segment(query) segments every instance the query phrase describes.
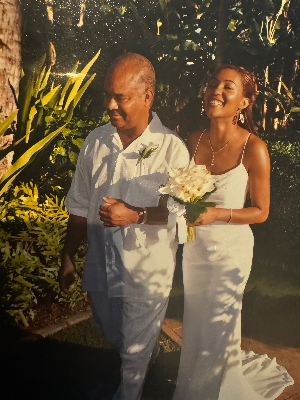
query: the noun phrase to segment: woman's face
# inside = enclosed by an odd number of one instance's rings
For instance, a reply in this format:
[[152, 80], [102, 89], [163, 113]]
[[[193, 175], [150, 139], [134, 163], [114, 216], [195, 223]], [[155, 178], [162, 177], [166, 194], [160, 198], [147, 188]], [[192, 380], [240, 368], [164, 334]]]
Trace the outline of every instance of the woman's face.
[[212, 76], [208, 84], [204, 97], [204, 106], [206, 114], [210, 118], [228, 118], [232, 119], [234, 115], [236, 115], [238, 109], [246, 108], [249, 103], [249, 100], [243, 96], [243, 85], [241, 75], [236, 71], [232, 69], [223, 69], [217, 74]]

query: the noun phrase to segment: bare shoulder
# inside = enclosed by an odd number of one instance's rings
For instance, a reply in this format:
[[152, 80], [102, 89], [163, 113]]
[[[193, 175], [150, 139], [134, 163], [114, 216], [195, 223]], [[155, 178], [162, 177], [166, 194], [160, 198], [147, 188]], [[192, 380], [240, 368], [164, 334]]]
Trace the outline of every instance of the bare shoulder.
[[264, 165], [268, 166], [270, 163], [269, 155], [267, 147], [265, 142], [254, 134], [251, 134], [248, 141], [245, 151], [245, 157], [244, 155], [245, 163], [250, 167], [252, 167], [256, 165]]
[[201, 129], [194, 132], [188, 137], [187, 142], [187, 146], [191, 154], [192, 153], [193, 153], [197, 145], [201, 134], [202, 134], [203, 130], [204, 129]]
[[268, 154], [268, 150], [265, 142], [257, 136], [255, 134], [251, 134], [249, 138], [247, 146], [249, 151], [249, 152], [253, 153], [264, 154], [262, 153]]

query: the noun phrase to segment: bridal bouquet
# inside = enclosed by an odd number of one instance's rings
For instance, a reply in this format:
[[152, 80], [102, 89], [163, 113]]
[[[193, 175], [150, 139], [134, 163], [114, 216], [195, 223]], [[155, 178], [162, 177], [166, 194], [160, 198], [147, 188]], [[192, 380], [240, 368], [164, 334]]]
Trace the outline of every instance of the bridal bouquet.
[[[170, 177], [166, 185], [160, 188], [159, 191], [161, 194], [168, 195], [181, 204], [185, 205], [186, 212], [185, 216], [187, 221], [191, 223], [196, 221], [200, 214], [207, 212], [207, 207], [215, 207], [217, 203], [211, 202], [206, 202], [206, 200], [215, 189], [215, 180], [214, 178], [204, 165], [195, 165], [190, 167], [173, 170], [169, 173]], [[188, 227], [187, 241], [191, 241], [195, 240], [195, 227]]]

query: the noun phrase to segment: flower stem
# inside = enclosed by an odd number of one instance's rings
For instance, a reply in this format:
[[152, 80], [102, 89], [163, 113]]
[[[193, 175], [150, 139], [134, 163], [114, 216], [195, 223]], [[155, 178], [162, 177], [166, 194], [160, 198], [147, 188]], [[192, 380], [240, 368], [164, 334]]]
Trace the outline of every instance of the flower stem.
[[196, 237], [196, 230], [194, 226], [190, 226], [188, 227], [187, 228], [187, 240], [188, 242], [193, 241], [195, 241]]

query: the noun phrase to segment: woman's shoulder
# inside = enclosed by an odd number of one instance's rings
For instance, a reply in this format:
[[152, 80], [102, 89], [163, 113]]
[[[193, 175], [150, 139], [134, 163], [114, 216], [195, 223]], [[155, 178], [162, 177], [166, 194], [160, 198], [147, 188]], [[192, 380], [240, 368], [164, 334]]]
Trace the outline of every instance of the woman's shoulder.
[[248, 133], [249, 137], [248, 144], [247, 142], [247, 147], [253, 151], [264, 151], [268, 152], [266, 143], [254, 133]]
[[245, 155], [244, 159], [248, 162], [249, 166], [251, 164], [260, 164], [261, 162], [265, 162], [269, 163], [269, 155], [266, 143], [260, 138], [254, 134], [252, 133], [249, 137], [245, 150]]
[[206, 129], [200, 129], [195, 131], [191, 134], [190, 134], [187, 140], [188, 147], [196, 147], [197, 144], [201, 136], [205, 130]]

